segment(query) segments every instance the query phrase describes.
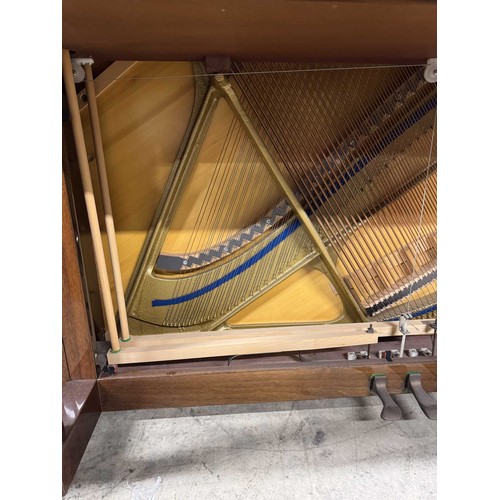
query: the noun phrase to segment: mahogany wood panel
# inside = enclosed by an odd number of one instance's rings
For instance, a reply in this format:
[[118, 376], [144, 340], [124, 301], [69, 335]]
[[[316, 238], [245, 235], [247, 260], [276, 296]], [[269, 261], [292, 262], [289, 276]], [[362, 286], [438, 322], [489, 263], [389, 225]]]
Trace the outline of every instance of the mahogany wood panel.
[[94, 362], [94, 356], [90, 336], [90, 331], [84, 299], [75, 240], [71, 218], [68, 196], [64, 174], [62, 180], [62, 336], [68, 371], [71, 379], [96, 379], [96, 370]]
[[189, 0], [181, 2], [170, 0], [143, 0], [139, 2], [124, 2], [120, 0], [73, 0], [63, 2], [63, 47], [75, 51], [80, 55], [88, 55], [105, 60], [201, 60], [208, 56], [228, 56], [240, 60], [325, 61], [352, 62], [423, 62], [430, 57], [436, 57], [436, 32], [437, 6], [435, 1], [416, 0], [396, 1], [310, 1], [256, 0], [251, 2], [242, 0]]
[[[100, 415], [101, 410], [97, 385], [95, 381], [86, 380], [86, 381], [69, 382], [71, 384], [83, 384], [88, 386], [88, 396], [83, 404], [79, 401], [80, 410], [71, 426], [63, 437], [62, 448], [62, 494], [65, 495], [73, 479]], [[72, 390], [65, 391], [63, 387], [63, 406], [66, 398], [67, 399], [72, 397]]]
[[378, 363], [371, 362], [348, 366], [333, 362], [329, 364], [311, 363], [307, 366], [273, 369], [239, 369], [228, 367], [222, 367], [208, 371], [177, 372], [170, 369], [147, 369], [120, 373], [98, 380], [103, 411], [110, 411], [143, 408], [176, 407], [206, 405], [239, 404], [263, 402], [318, 399], [328, 398], [365, 396], [369, 395], [369, 380], [372, 373], [387, 373], [388, 388], [391, 393], [404, 393], [404, 380], [408, 371], [419, 371], [422, 375], [422, 383], [425, 391], [436, 391], [437, 363], [433, 360], [424, 362]]

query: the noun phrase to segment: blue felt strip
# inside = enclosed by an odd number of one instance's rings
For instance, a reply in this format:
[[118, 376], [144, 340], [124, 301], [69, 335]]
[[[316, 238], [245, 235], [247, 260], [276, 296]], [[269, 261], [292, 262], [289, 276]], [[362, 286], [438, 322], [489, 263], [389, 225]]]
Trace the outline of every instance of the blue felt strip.
[[[291, 223], [289, 227], [283, 231], [275, 238], [247, 261], [240, 265], [224, 276], [202, 288], [185, 295], [169, 299], [153, 299], [152, 306], [157, 307], [179, 304], [199, 297], [217, 288], [247, 270], [282, 242], [300, 226], [300, 222], [296, 220]], [[343, 185], [366, 166], [370, 162], [372, 158], [378, 154], [393, 141], [435, 107], [437, 102], [436, 97], [433, 97], [430, 101], [425, 104], [406, 120], [395, 130], [390, 132], [385, 139], [375, 146], [370, 157], [360, 159], [340, 180], [340, 184], [336, 181], [329, 193], [333, 194]], [[307, 208], [306, 213], [311, 216], [312, 211]]]
[[245, 262], [224, 276], [204, 287], [200, 289], [185, 295], [170, 299], [155, 299], [151, 302], [153, 307], [166, 306], [178, 304], [198, 297], [208, 293], [228, 281], [234, 278], [248, 269], [270, 252], [281, 243], [301, 225], [297, 218], [284, 230], [276, 237], [253, 256]]

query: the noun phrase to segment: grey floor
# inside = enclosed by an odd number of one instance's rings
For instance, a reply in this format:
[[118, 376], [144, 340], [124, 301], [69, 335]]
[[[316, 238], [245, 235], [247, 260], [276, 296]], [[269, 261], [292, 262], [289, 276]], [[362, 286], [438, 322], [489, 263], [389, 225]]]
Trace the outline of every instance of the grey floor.
[[376, 397], [235, 406], [150, 410], [102, 413], [66, 499], [121, 499], [142, 500], [175, 499], [399, 499], [436, 499], [436, 423], [424, 416], [411, 394], [395, 397], [403, 412], [403, 420], [389, 423], [380, 419], [381, 403]]

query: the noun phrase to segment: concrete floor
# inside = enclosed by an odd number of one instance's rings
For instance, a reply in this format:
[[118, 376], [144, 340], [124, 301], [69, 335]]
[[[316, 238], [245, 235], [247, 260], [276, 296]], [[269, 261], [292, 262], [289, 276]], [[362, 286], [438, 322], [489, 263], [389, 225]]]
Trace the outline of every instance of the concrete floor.
[[66, 499], [129, 499], [133, 500], [186, 499], [385, 499], [436, 499], [436, 422], [425, 418], [412, 395], [406, 394], [395, 397], [403, 412], [403, 420], [389, 423], [380, 419], [381, 403], [376, 397], [217, 407], [147, 410], [105, 413], [101, 416]]

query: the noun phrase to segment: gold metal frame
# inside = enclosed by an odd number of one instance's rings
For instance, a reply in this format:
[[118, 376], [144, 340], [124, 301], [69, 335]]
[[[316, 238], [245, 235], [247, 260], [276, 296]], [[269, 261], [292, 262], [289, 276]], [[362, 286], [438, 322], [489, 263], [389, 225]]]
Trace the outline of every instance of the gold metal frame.
[[[130, 283], [127, 293], [127, 303], [131, 332], [138, 335], [183, 331], [211, 330], [224, 328], [226, 320], [299, 269], [307, 265], [317, 266], [321, 262], [321, 271], [326, 274], [341, 297], [345, 311], [334, 323], [352, 321], [366, 321], [366, 317], [337, 272], [331, 250], [326, 247], [314, 224], [307, 215], [294, 194], [291, 188], [283, 177], [266, 147], [248, 118], [230, 84], [222, 75], [215, 76], [208, 86], [205, 77], [196, 76], [200, 69], [195, 67], [196, 95], [192, 118], [179, 157], [169, 178], [156, 216]], [[178, 280], [155, 276], [154, 270], [155, 263], [185, 188], [192, 172], [205, 137], [209, 128], [220, 97], [225, 99], [233, 111], [257, 150], [270, 175], [280, 188], [301, 223], [298, 233], [306, 232], [311, 240], [311, 247], [301, 252], [301, 256], [296, 263], [253, 295], [224, 314], [215, 319], [199, 324], [174, 328], [158, 324], [163, 313], [159, 310], [155, 319], [151, 314], [151, 299], [158, 296], [165, 296]], [[298, 244], [298, 238], [293, 235], [286, 245]]]

